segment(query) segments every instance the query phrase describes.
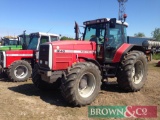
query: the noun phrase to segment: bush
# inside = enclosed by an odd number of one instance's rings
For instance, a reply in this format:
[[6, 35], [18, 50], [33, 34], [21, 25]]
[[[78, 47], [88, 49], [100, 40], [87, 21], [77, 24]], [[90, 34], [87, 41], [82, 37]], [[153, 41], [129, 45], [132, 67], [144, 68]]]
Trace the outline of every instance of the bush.
[[74, 40], [74, 38], [63, 36], [62, 35], [61, 40]]

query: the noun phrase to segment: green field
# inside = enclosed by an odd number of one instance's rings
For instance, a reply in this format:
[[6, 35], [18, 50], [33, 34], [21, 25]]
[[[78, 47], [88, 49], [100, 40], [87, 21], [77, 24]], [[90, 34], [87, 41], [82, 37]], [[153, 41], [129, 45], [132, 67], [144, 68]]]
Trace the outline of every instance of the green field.
[[158, 60], [160, 60], [160, 53], [155, 54], [153, 55], [153, 59]]

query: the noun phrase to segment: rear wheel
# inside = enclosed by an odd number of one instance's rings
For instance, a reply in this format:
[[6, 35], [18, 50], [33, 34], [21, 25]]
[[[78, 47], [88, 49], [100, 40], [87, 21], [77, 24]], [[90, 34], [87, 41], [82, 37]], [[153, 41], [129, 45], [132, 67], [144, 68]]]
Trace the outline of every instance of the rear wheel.
[[41, 76], [38, 72], [39, 66], [36, 64], [34, 67], [32, 75], [32, 81], [37, 88], [44, 91], [49, 90], [58, 89], [59, 88], [61, 83], [60, 78], [58, 78], [56, 82], [52, 83], [48, 83], [42, 80]]
[[62, 94], [66, 100], [68, 102], [76, 106], [83, 106], [91, 103], [97, 96], [100, 90], [101, 84], [101, 78], [102, 80], [101, 74], [99, 69], [95, 64], [88, 62], [82, 62], [80, 63], [74, 64], [71, 68], [67, 70], [66, 75], [62, 80], [62, 83], [61, 88]]
[[137, 51], [132, 51], [128, 53], [124, 58], [119, 68], [117, 79], [117, 81], [119, 85], [119, 87], [125, 90], [130, 91], [138, 91], [142, 88], [145, 83], [147, 75], [147, 61], [146, 57], [143, 52]]
[[31, 77], [32, 70], [31, 65], [27, 62], [23, 60], [18, 60], [20, 61], [16, 61], [12, 63], [9, 67], [7, 72], [8, 76], [8, 78], [12, 81], [17, 82], [21, 82], [25, 81], [30, 77]]

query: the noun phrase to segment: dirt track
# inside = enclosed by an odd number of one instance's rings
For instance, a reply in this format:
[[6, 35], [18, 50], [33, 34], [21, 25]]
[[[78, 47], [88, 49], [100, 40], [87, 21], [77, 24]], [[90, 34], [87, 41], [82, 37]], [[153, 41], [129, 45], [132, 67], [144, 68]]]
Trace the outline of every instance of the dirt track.
[[[15, 83], [7, 81], [7, 79], [1, 79], [0, 82], [0, 120], [55, 120], [87, 120], [87, 119], [91, 120], [91, 118], [88, 118], [88, 107], [74, 108], [70, 107], [63, 99], [59, 91], [42, 92], [35, 88], [31, 80], [27, 81], [28, 82]], [[160, 119], [160, 67], [155, 67], [155, 63], [157, 63], [157, 61], [153, 61], [149, 64], [148, 79], [144, 87], [141, 91], [134, 93], [126, 93], [122, 91], [118, 88], [117, 84], [112, 84], [108, 85], [101, 91], [99, 95], [96, 99], [91, 105], [153, 105], [158, 106], [158, 118], [153, 120], [156, 120]], [[139, 119], [142, 120], [144, 119]]]

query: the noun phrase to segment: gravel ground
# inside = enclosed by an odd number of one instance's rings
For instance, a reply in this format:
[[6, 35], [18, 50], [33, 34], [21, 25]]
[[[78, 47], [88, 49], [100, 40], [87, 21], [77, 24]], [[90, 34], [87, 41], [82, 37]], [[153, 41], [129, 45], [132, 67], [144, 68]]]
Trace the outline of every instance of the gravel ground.
[[[79, 108], [80, 107], [71, 107], [64, 101], [62, 96], [61, 95], [59, 90], [55, 91], [43, 92], [37, 89], [33, 84], [31, 80], [29, 80], [26, 82], [15, 82], [17, 83], [10, 82], [6, 79], [2, 78], [4, 79], [0, 79], [0, 120], [73, 120], [77, 119], [78, 120], [93, 120], [91, 119], [93, 118], [88, 118], [88, 108], [87, 106]], [[118, 88], [117, 84], [108, 84], [101, 90], [99, 95], [96, 99], [91, 105], [118, 105], [122, 106], [133, 105], [151, 105], [158, 106], [158, 118], [152, 120], [156, 120], [160, 119], [160, 82], [159, 84], [160, 78], [160, 67], [155, 67], [155, 65], [158, 61], [154, 60], [153, 61], [149, 63], [148, 79], [145, 85], [141, 91], [133, 93], [128, 93], [124, 92]], [[112, 83], [115, 79], [109, 79]], [[139, 120], [144, 120], [142, 119], [136, 119]], [[152, 119], [147, 119], [150, 120]]]

